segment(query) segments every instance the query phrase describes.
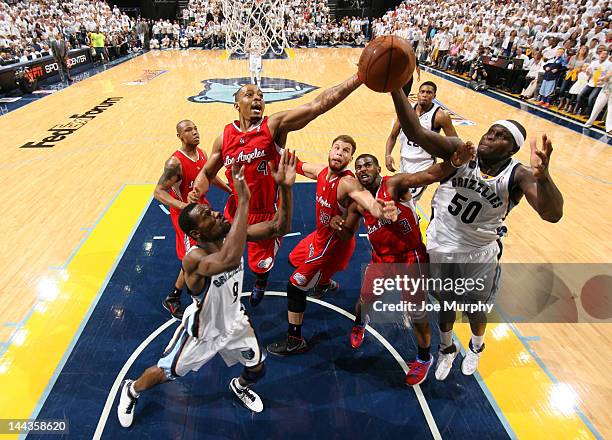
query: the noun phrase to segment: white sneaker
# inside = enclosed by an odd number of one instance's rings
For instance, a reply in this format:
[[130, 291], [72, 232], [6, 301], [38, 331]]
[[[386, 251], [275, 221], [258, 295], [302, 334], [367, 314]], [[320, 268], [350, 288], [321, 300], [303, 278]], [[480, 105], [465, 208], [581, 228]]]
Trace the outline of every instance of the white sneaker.
[[438, 357], [436, 365], [435, 375], [436, 379], [441, 381], [446, 379], [452, 367], [453, 362], [456, 357], [458, 353], [457, 349], [454, 343], [450, 346], [443, 350], [438, 350]]
[[238, 389], [238, 379], [234, 377], [231, 381], [229, 385], [230, 390], [234, 393], [237, 398], [249, 409], [254, 412], [259, 413], [263, 411], [263, 403], [260, 397], [252, 390], [248, 387], [242, 390]]
[[471, 340], [470, 339], [468, 351], [467, 349], [466, 354], [461, 364], [461, 370], [464, 375], [471, 375], [477, 370], [481, 354], [484, 349], [484, 343], [477, 352], [473, 348]]
[[118, 402], [117, 412], [119, 421], [122, 427], [126, 428], [130, 427], [133, 423], [134, 417], [134, 412], [137, 401], [138, 398], [133, 396], [130, 391], [130, 387], [133, 382], [132, 380], [125, 380], [121, 389], [119, 403]]

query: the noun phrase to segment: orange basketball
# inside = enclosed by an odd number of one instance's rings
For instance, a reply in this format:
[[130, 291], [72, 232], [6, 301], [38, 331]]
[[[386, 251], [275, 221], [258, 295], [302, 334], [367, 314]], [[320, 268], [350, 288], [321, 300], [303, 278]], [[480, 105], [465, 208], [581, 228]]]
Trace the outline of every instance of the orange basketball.
[[400, 88], [405, 85], [412, 76], [414, 70], [416, 65], [416, 60], [410, 43], [406, 40], [400, 37], [394, 36], [382, 36], [374, 39], [364, 49], [360, 57], [358, 67], [359, 76], [363, 81], [367, 87], [377, 92], [389, 92]]

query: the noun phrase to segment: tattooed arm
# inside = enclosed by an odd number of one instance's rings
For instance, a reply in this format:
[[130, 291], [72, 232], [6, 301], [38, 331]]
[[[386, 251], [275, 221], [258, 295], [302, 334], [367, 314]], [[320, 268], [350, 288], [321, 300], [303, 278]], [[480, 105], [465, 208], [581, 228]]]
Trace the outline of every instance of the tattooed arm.
[[180, 161], [176, 157], [172, 157], [166, 161], [163, 174], [160, 178], [154, 191], [154, 195], [155, 199], [169, 206], [182, 210], [187, 204], [187, 203], [176, 199], [169, 194], [170, 189], [174, 186], [179, 184], [182, 179], [182, 169]]

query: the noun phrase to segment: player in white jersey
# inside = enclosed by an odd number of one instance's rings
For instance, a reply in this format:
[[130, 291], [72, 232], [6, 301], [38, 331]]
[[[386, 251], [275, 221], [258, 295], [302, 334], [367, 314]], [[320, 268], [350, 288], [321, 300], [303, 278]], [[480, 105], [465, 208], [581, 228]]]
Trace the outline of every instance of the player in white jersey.
[[[416, 143], [408, 138], [402, 130], [399, 121], [396, 121], [386, 143], [385, 163], [388, 170], [392, 172], [396, 171], [392, 154], [398, 135], [400, 143], [400, 172], [413, 174], [422, 171], [428, 168], [436, 162], [435, 157], [422, 148]], [[446, 136], [458, 136], [448, 113], [440, 106], [432, 101], [436, 98], [437, 85], [429, 80], [420, 85], [417, 97], [417, 103], [414, 108], [422, 127], [437, 133], [443, 130]], [[427, 187], [410, 188], [413, 200], [418, 201]], [[407, 94], [405, 87], [403, 92]]]
[[184, 313], [182, 321], [157, 364], [148, 368], [137, 380], [124, 380], [117, 410], [119, 421], [124, 428], [133, 424], [135, 406], [140, 393], [157, 385], [198, 370], [218, 353], [229, 367], [239, 362], [245, 367], [240, 376], [231, 380], [229, 388], [246, 407], [255, 412], [263, 411], [262, 399], [249, 387], [265, 375], [265, 362], [254, 331], [242, 308], [240, 300], [243, 277], [243, 255], [247, 239], [258, 240], [281, 236], [289, 232], [292, 214], [291, 187], [295, 180], [295, 155], [283, 151], [278, 169], [272, 173], [281, 190], [279, 209], [272, 220], [247, 226], [250, 192], [244, 177], [244, 170], [235, 165], [233, 171], [234, 182], [239, 204], [232, 225], [220, 213], [211, 211], [210, 205], [193, 203], [182, 210], [179, 220], [180, 227], [197, 242], [197, 246], [191, 249], [182, 260], [188, 292], [193, 296], [193, 302]]
[[[504, 220], [510, 209], [524, 197], [545, 222], [558, 222], [563, 214], [563, 197], [547, 171], [552, 151], [552, 142], [544, 134], [542, 149], [538, 148], [536, 139], [531, 139], [531, 167], [524, 166], [512, 157], [525, 142], [526, 131], [517, 121], [499, 120], [494, 123], [482, 137], [478, 145], [476, 160], [457, 169], [456, 173], [440, 184], [432, 200], [432, 219], [427, 231], [427, 248], [430, 260], [432, 279], [473, 279], [474, 287], [460, 292], [455, 282], [455, 291], [437, 291], [443, 310], [439, 315], [441, 340], [435, 376], [439, 380], [444, 380], [448, 375], [458, 351], [452, 340], [452, 330], [456, 316], [453, 310], [444, 311], [444, 304], [454, 301], [471, 304], [492, 304], [499, 286], [501, 247], [501, 237], [505, 232]], [[406, 101], [404, 93], [400, 90], [391, 93], [402, 128], [408, 137], [433, 154], [447, 157], [456, 147], [458, 138], [449, 138], [422, 128], [414, 111]], [[481, 353], [484, 348], [484, 336], [487, 322], [485, 312], [468, 313], [472, 335], [461, 368], [464, 375], [471, 375], [476, 371]]]
[[261, 86], [262, 56], [264, 54], [265, 42], [259, 31], [259, 28], [254, 28], [254, 35], [249, 38], [245, 43], [245, 53], [247, 53], [249, 57], [249, 71], [251, 79], [251, 83]]

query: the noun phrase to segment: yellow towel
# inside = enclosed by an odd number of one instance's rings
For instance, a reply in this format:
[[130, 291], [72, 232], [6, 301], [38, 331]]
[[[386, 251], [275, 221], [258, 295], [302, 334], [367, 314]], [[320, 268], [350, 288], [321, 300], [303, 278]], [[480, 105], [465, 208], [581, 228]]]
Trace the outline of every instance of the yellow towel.
[[565, 81], [566, 80], [576, 81], [577, 79], [578, 74], [580, 71], [581, 70], [577, 68], [571, 69], [573, 70], [568, 71], [565, 77]]
[[602, 69], [601, 64], [595, 72], [593, 78], [593, 83], [596, 88], [598, 86], [598, 82], [601, 75]]

